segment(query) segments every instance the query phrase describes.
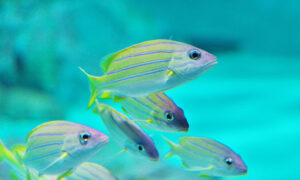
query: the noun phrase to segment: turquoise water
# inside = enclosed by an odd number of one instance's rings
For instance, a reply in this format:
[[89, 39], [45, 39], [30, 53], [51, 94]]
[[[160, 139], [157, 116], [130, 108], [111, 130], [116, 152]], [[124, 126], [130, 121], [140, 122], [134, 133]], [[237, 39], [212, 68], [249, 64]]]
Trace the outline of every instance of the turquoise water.
[[[235, 0], [228, 2], [216, 0], [210, 2], [202, 1], [142, 1], [95, 1], [88, 2], [72, 1], [48, 1], [43, 3], [34, 1], [24, 1], [12, 2], [4, 0], [0, 2], [0, 115], [1, 126], [0, 137], [9, 148], [18, 143], [24, 143], [26, 134], [34, 127], [49, 120], [64, 119], [88, 125], [107, 133], [100, 119], [86, 108], [89, 96], [89, 87], [87, 79], [76, 67], [81, 66], [93, 74], [101, 74], [99, 66], [102, 57], [132, 44], [151, 39], [170, 38], [195, 45], [212, 53], [218, 57], [218, 65], [195, 80], [170, 91], [166, 92], [184, 111], [190, 125], [189, 134], [173, 134], [146, 131], [153, 138], [162, 158], [170, 149], [160, 136], [166, 136], [175, 141], [183, 135], [208, 137], [219, 141], [229, 146], [242, 157], [248, 167], [248, 175], [234, 179], [256, 180], [277, 179], [298, 180], [300, 177], [296, 172], [300, 158], [300, 92], [300, 45], [300, 15], [296, 1], [273, 1], [267, 0], [244, 2]], [[126, 153], [115, 156], [121, 149], [113, 142], [104, 148], [91, 160], [103, 165], [121, 179], [200, 179], [198, 174], [184, 170], [178, 158], [173, 158], [157, 163], [138, 158]], [[8, 179], [5, 165], [0, 164], [0, 179]]]

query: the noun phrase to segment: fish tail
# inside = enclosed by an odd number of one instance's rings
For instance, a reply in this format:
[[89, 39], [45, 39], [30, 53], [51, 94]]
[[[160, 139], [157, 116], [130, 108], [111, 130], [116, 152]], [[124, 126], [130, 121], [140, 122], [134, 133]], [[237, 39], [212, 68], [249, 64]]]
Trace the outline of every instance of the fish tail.
[[6, 148], [2, 141], [0, 141], [0, 161], [4, 159], [9, 160], [11, 159], [11, 155], [10, 151]]
[[21, 179], [25, 179], [22, 177], [26, 176], [26, 173], [23, 171], [25, 171], [24, 166], [17, 161], [11, 151], [8, 150], [2, 142], [1, 140], [0, 142], [0, 161], [3, 160], [5, 161], [7, 165], [11, 168], [11, 170], [10, 174], [13, 179], [16, 177], [21, 177]]
[[4, 153], [4, 146], [1, 140], [0, 141], [0, 163], [3, 159]]
[[100, 109], [99, 108], [101, 107], [97, 106], [100, 104], [98, 100], [96, 99], [95, 101], [96, 105], [93, 109], [92, 112], [95, 114], [99, 114], [100, 113]]
[[103, 84], [104, 80], [103, 76], [101, 76], [99, 77], [88, 74], [87, 72], [80, 67], [78, 68], [87, 76], [90, 83], [91, 91], [91, 96], [88, 104], [88, 108], [90, 108], [94, 103], [96, 99], [100, 92], [99, 91], [98, 89], [97, 91], [97, 85], [102, 84]]
[[165, 159], [167, 159], [173, 156], [174, 156], [174, 151], [177, 147], [177, 145], [173, 142], [167, 138], [163, 136], [162, 136], [165, 141], [167, 142], [170, 147], [170, 151], [169, 152], [164, 158]]

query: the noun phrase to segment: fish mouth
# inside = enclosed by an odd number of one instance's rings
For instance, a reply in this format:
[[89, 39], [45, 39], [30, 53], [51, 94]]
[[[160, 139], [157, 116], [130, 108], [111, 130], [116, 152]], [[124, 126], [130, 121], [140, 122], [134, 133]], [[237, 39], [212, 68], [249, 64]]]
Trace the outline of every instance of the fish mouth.
[[185, 127], [181, 127], [180, 129], [176, 130], [181, 133], [187, 133], [189, 130], [189, 126]]
[[210, 60], [210, 62], [203, 66], [205, 67], [214, 65], [218, 63], [216, 58], [214, 58]]
[[109, 137], [108, 136], [104, 136], [99, 138], [99, 142], [97, 146], [97, 147], [101, 147], [107, 144], [108, 142], [109, 144]]
[[241, 172], [241, 176], [247, 175], [248, 174], [248, 170], [246, 169], [242, 169]]
[[153, 157], [149, 159], [154, 162], [158, 162], [159, 161], [159, 157]]
[[181, 132], [183, 133], [187, 133], [189, 130], [189, 128], [184, 128], [186, 129], [182, 129]]

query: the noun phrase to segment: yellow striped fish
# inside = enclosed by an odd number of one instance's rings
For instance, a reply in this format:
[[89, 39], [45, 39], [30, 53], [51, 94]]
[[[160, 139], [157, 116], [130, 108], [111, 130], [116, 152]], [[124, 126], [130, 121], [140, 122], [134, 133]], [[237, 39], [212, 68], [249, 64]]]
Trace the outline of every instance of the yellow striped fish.
[[143, 97], [131, 98], [127, 98], [119, 102], [122, 106], [123, 111], [127, 114], [133, 119], [137, 121], [140, 125], [148, 129], [153, 130], [167, 132], [187, 132], [189, 128], [189, 125], [184, 114], [183, 110], [174, 103], [166, 94], [162, 93], [158, 93]]
[[102, 120], [109, 132], [111, 137], [125, 150], [127, 150], [137, 156], [141, 156], [146, 157], [152, 160], [157, 161], [159, 160], [159, 154], [153, 141], [138, 124], [128, 118], [128, 117], [109, 106], [104, 104], [97, 103], [97, 105], [94, 109], [95, 113], [99, 114]]
[[103, 145], [107, 144], [109, 140], [108, 136], [97, 130], [80, 124], [66, 121], [52, 121], [43, 124], [39, 126], [33, 130], [27, 135], [27, 139], [26, 150], [24, 157], [24, 162], [27, 167], [37, 170], [41, 174], [54, 174], [56, 175], [65, 173], [70, 171], [84, 161], [85, 161], [97, 152]]
[[239, 176], [247, 174], [247, 168], [241, 157], [234, 152], [228, 147], [214, 140], [202, 137], [180, 137], [178, 145], [169, 140], [165, 138], [165, 139], [171, 148], [170, 152], [166, 156], [166, 158], [173, 156], [177, 156], [181, 158], [183, 166], [192, 171], [197, 171], [201, 173], [205, 177], [209, 176], [228, 177]]
[[89, 108], [93, 104], [100, 92], [109, 92], [120, 97], [141, 97], [171, 89], [192, 80], [196, 78], [201, 74], [213, 67], [217, 62], [215, 56], [203, 50], [187, 44], [170, 40], [158, 39], [160, 40], [152, 40], [144, 42], [131, 46], [113, 54], [105, 59], [102, 64], [102, 68], [105, 73], [104, 75], [99, 77], [87, 74], [82, 68], [81, 70], [87, 75], [91, 85], [91, 89], [92, 93], [89, 104]]

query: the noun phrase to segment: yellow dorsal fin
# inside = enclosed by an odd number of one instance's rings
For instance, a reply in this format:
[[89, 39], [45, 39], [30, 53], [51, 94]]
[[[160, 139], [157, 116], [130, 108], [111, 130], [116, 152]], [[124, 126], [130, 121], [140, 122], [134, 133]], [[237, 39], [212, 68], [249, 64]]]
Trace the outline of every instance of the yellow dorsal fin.
[[103, 92], [100, 97], [102, 99], [108, 99], [112, 98], [112, 93], [110, 92]]
[[106, 73], [107, 73], [112, 62], [115, 62], [113, 61], [117, 58], [115, 57], [119, 54], [118, 52], [107, 56], [103, 58], [101, 65], [102, 70]]

